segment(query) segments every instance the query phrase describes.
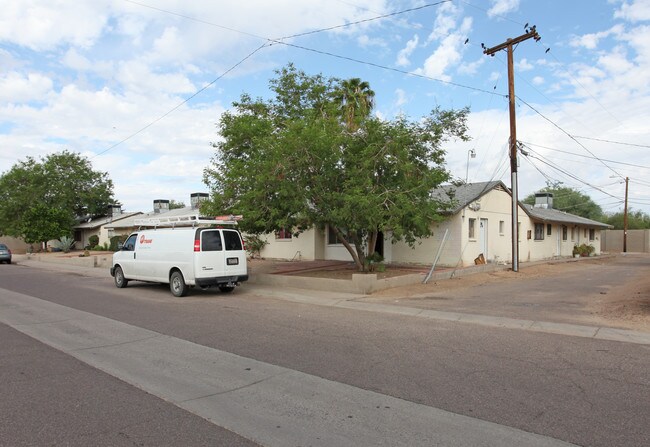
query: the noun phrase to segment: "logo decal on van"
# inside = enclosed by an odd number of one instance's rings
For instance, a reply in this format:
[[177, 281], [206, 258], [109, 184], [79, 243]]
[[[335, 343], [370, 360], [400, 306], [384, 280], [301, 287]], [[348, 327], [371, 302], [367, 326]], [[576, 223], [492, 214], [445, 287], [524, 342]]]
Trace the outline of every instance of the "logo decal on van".
[[145, 235], [143, 233], [140, 238], [140, 244], [148, 244], [152, 243], [152, 239], [145, 239]]

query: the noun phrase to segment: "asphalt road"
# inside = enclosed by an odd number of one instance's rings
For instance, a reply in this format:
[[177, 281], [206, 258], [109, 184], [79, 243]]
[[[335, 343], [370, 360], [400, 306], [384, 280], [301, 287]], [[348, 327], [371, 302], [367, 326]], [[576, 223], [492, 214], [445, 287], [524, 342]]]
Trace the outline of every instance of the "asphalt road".
[[[411, 414], [412, 432], [425, 429], [416, 423], [464, 415], [455, 435], [460, 441], [485, 432], [484, 445], [498, 445], [496, 436], [538, 434], [541, 438], [519, 438], [519, 445], [559, 441], [595, 446], [633, 446], [650, 444], [650, 346], [418, 318], [383, 313], [310, 305], [246, 293], [246, 285], [229, 295], [199, 290], [186, 299], [174, 299], [164, 286], [134, 284], [125, 289], [115, 289], [110, 278], [51, 272], [13, 264], [0, 269], [0, 295], [6, 303], [23, 302], [54, 302], [67, 318], [80, 320], [75, 311], [88, 312], [88, 318], [104, 317], [125, 324], [129, 331], [152, 331], [173, 344], [191, 342], [198, 352], [216, 356], [226, 362], [251, 361], [270, 376], [294, 377], [296, 388], [310, 382], [313, 399], [299, 402], [300, 396], [283, 403], [285, 412], [300, 420], [324, 410], [313, 405], [328, 399], [313, 389], [327, 389], [330, 396], [343, 396], [327, 405], [344, 405], [345, 395], [356, 395], [360, 401], [381, 397], [402, 409], [401, 414]], [[208, 422], [201, 409], [183, 407], [163, 390], [116, 379], [128, 365], [108, 364], [100, 371], [79, 360], [36, 341], [4, 324], [0, 324], [2, 340], [0, 371], [3, 396], [12, 396], [0, 403], [2, 445], [87, 445], [90, 438], [98, 445], [249, 445], [249, 438], [274, 446], [273, 436], [235, 427], [244, 438], [220, 427], [219, 421]], [[347, 425], [353, 430], [372, 420], [392, 422], [374, 413], [362, 412]], [[310, 419], [315, 431], [344, 430], [324, 417]], [[245, 404], [247, 413], [256, 414], [255, 399]], [[83, 338], [84, 332], [68, 331], [68, 335]], [[418, 445], [407, 442], [409, 433], [404, 433], [403, 445]]]

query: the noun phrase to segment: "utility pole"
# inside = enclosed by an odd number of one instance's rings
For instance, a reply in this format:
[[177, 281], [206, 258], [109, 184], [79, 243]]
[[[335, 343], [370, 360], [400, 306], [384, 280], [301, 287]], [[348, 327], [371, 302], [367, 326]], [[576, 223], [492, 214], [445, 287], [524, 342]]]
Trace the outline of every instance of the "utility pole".
[[625, 177], [625, 208], [623, 208], [623, 253], [627, 253], [627, 186], [629, 182], [630, 184], [630, 177]]
[[503, 43], [488, 49], [483, 44], [484, 54], [492, 56], [497, 52], [504, 49], [507, 50], [508, 79], [509, 91], [510, 138], [509, 143], [511, 163], [512, 220], [512, 268], [514, 272], [518, 272], [519, 268], [518, 263], [519, 258], [518, 249], [518, 189], [517, 170], [518, 172], [517, 153], [516, 124], [515, 103], [514, 78], [513, 45], [532, 38], [538, 41], [540, 37], [533, 25], [529, 30], [526, 24], [526, 33], [513, 39], [508, 39]]

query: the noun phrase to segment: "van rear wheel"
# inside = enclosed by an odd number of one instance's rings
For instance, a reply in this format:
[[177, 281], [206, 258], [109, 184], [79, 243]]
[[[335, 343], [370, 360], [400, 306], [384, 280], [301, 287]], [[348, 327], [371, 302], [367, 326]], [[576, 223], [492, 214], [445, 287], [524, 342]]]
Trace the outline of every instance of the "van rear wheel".
[[128, 285], [128, 281], [124, 276], [122, 269], [119, 266], [115, 268], [114, 275], [114, 279], [116, 287], [120, 288], [124, 288]]
[[172, 294], [176, 297], [182, 297], [187, 294], [188, 288], [180, 271], [174, 271], [170, 277], [170, 290]]
[[229, 293], [233, 291], [235, 287], [236, 286], [219, 286], [219, 290], [223, 293]]

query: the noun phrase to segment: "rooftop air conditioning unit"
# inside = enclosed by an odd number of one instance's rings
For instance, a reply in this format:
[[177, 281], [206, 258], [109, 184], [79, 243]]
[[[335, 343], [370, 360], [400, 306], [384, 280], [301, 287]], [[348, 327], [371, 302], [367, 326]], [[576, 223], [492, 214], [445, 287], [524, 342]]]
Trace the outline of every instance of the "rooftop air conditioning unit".
[[476, 202], [473, 202], [468, 205], [469, 209], [476, 211], [480, 210], [481, 206], [479, 201], [474, 201]]

